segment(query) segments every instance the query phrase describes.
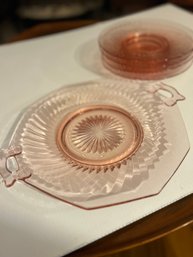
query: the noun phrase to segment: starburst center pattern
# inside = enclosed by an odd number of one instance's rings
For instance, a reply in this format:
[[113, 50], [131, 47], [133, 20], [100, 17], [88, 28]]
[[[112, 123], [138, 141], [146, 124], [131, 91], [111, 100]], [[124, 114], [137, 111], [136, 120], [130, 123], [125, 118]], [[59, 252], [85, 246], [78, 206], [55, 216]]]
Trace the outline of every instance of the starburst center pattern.
[[105, 115], [92, 115], [80, 121], [74, 129], [72, 133], [72, 141], [75, 146], [80, 150], [87, 153], [105, 153], [112, 150], [120, 145], [123, 140], [124, 136], [124, 130], [123, 126], [119, 121], [112, 117]]
[[143, 139], [143, 132], [140, 123], [125, 110], [116, 106], [104, 105], [93, 105], [89, 106], [83, 106], [82, 108], [76, 109], [65, 117], [59, 128], [57, 135], [57, 142], [65, 157], [73, 166], [77, 166], [84, 169], [94, 170], [111, 169], [118, 167], [137, 151]]

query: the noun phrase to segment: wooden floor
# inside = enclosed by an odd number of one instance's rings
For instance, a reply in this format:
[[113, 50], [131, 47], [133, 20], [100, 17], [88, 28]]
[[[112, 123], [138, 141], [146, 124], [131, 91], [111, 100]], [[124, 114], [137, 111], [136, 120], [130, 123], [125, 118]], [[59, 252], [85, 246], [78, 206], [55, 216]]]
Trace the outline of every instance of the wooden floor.
[[106, 256], [109, 257], [193, 257], [193, 224], [184, 227], [174, 232], [173, 232], [166, 236], [147, 244], [128, 250], [124, 252]]

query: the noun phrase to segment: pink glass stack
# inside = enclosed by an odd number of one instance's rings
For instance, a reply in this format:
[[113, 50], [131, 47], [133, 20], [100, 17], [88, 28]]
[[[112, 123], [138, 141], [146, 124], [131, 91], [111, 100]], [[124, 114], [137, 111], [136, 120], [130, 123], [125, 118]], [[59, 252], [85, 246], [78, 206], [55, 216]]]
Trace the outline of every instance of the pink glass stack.
[[102, 32], [99, 37], [99, 45], [104, 66], [109, 70], [114, 73], [121, 76], [133, 79], [154, 80], [167, 78], [179, 74], [189, 68], [193, 60], [193, 32], [179, 25], [167, 21], [146, 19], [137, 21], [120, 23], [109, 28]]

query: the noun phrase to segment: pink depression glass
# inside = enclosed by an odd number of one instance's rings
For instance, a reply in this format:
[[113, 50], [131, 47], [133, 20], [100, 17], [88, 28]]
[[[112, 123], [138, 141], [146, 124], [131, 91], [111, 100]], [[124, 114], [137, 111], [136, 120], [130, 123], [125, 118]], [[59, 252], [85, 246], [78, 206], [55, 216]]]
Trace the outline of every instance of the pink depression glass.
[[116, 74], [133, 79], [161, 79], [176, 75], [186, 70], [192, 64], [193, 58], [193, 34], [191, 30], [189, 30], [178, 24], [163, 20], [158, 20], [142, 19], [144, 20], [132, 21], [128, 21], [116, 24], [108, 28], [101, 33], [98, 40], [102, 59], [104, 65], [107, 69]]
[[[9, 137], [9, 145], [7, 149], [0, 149], [1, 158], [0, 173], [6, 186], [13, 186], [15, 181], [22, 181], [46, 193], [73, 205], [86, 209], [98, 208], [130, 201], [153, 195], [158, 194], [174, 173], [185, 156], [189, 148], [189, 144], [185, 129], [176, 102], [185, 99], [175, 89], [164, 84], [147, 85], [142, 87], [137, 83], [129, 83], [124, 80], [103, 80], [83, 83], [61, 88], [32, 104], [24, 113]], [[7, 164], [8, 158], [16, 158], [18, 166], [16, 170], [12, 171]], [[168, 98], [159, 93], [161, 89], [171, 93], [172, 97]]]

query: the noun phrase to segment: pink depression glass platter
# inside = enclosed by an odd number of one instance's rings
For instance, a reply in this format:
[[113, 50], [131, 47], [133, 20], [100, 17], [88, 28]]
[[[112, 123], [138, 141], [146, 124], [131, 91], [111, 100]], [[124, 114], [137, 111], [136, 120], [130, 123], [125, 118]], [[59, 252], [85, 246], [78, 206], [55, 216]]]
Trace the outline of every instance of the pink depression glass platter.
[[102, 61], [105, 68], [115, 74], [132, 79], [153, 80], [163, 79], [169, 77], [179, 74], [189, 68], [193, 61], [193, 32], [179, 24], [167, 20], [151, 19], [139, 19], [139, 20], [120, 22], [122, 23], [116, 23], [100, 33], [98, 40]]
[[[14, 186], [14, 183], [24, 183], [66, 202], [85, 209], [92, 209], [114, 205], [158, 194], [173, 175], [189, 150], [189, 142], [181, 115], [176, 102], [185, 99], [175, 89], [162, 83], [146, 84], [143, 88], [137, 83], [131, 83], [125, 80], [101, 80], [87, 82], [63, 87], [49, 94], [28, 107], [20, 117], [18, 121], [9, 134], [9, 143], [6, 148], [0, 150], [1, 157], [0, 174], [6, 187]], [[169, 93], [170, 97], [164, 96], [163, 91]]]

